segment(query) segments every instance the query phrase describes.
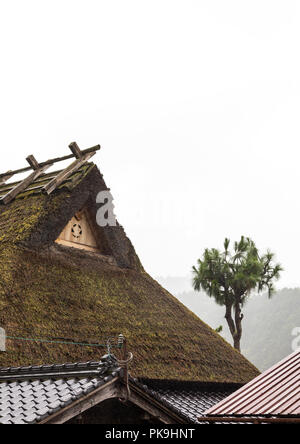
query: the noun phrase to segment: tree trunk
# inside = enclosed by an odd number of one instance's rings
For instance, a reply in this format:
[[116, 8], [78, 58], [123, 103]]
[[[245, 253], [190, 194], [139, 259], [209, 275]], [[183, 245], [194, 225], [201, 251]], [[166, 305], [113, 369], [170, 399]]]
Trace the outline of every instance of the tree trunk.
[[232, 336], [233, 337], [234, 337], [236, 329], [235, 330], [235, 325], [232, 316], [232, 304], [226, 304], [226, 311], [225, 318], [228, 324], [230, 332]]
[[232, 310], [233, 304], [228, 303], [227, 305], [226, 303], [226, 311], [225, 318], [229, 327], [230, 332], [232, 336], [234, 345], [234, 348], [240, 352], [241, 352], [241, 345], [240, 347], [242, 332], [242, 322], [243, 316], [241, 313], [240, 303], [236, 303], [234, 307], [235, 316], [235, 320], [233, 319], [232, 314]]
[[240, 338], [236, 336], [237, 337], [232, 338], [234, 339], [234, 347], [237, 351], [241, 352], [240, 342], [241, 340]]
[[235, 314], [235, 319], [236, 333], [234, 339], [234, 347], [240, 352], [241, 352], [240, 341], [241, 343], [242, 331], [242, 323], [243, 315], [241, 312], [241, 305], [239, 301], [235, 304], [234, 308]]

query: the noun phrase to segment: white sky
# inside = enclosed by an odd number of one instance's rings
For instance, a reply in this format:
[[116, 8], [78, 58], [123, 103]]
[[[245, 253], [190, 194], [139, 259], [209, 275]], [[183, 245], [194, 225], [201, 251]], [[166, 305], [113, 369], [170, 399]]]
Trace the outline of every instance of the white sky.
[[115, 198], [116, 213], [134, 244], [147, 270], [156, 275], [186, 275], [205, 247], [221, 246], [225, 235], [237, 240], [241, 234], [250, 236], [262, 250], [270, 246], [286, 270], [278, 286], [300, 285], [299, 261], [300, 239], [299, 155], [300, 139], [299, 127], [300, 115], [300, 3], [292, 0], [225, 0], [154, 0], [148, 1], [54, 0], [50, 1], [13, 0], [0, 3], [1, 80], [0, 87], [0, 121], [1, 171], [23, 166], [26, 155], [33, 154], [40, 160], [66, 154], [68, 142], [76, 140], [82, 149], [100, 143], [103, 149], [96, 159]]

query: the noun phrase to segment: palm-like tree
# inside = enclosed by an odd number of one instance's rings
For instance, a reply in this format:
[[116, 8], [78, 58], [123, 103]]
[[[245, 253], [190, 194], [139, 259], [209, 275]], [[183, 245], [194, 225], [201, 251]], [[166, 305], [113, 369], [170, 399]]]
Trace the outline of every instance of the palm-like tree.
[[269, 251], [261, 257], [254, 243], [250, 238], [246, 238], [242, 236], [239, 242], [234, 242], [234, 247], [232, 252], [229, 250], [230, 240], [226, 238], [224, 244], [224, 251], [222, 252], [216, 249], [206, 249], [203, 255], [203, 258], [198, 260], [197, 266], [193, 266], [193, 283], [194, 289], [198, 291], [203, 290], [210, 296], [214, 298], [217, 304], [225, 307], [225, 318], [228, 324], [230, 332], [233, 338], [234, 347], [239, 351], [242, 334], [242, 321], [243, 319], [242, 308], [253, 290], [260, 292], [267, 290], [270, 298], [274, 291], [274, 280], [279, 279], [282, 268], [279, 264], [273, 264], [274, 254]]

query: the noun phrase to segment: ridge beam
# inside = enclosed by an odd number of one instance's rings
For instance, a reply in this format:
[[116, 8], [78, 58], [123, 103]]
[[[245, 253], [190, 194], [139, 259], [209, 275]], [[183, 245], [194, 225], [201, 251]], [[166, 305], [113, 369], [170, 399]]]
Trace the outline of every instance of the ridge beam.
[[12, 170], [11, 170], [6, 173], [5, 174], [5, 175], [0, 178], [0, 184], [3, 184], [12, 177], [14, 176], [12, 175], [14, 175]]
[[16, 198], [19, 193], [25, 191], [28, 186], [30, 185], [40, 176], [52, 165], [46, 165], [36, 170], [29, 175], [29, 176], [19, 183], [0, 199], [0, 202], [7, 204], [9, 203]]
[[68, 167], [64, 170], [62, 171], [53, 179], [47, 184], [43, 187], [43, 192], [48, 194], [49, 195], [59, 186], [66, 180], [70, 177], [69, 176], [75, 172], [83, 165], [93, 156], [97, 153], [94, 151], [95, 152], [88, 153], [84, 155], [79, 159], [78, 159], [74, 162]]
[[[65, 156], [47, 160], [48, 161], [42, 162], [40, 163], [40, 167], [60, 162], [74, 158], [74, 154], [72, 152], [72, 154]], [[12, 171], [11, 170], [6, 173], [2, 174], [0, 174], [0, 182], [1, 184], [1, 179], [9, 180], [6, 177], [9, 173], [11, 178], [14, 175], [26, 172], [31, 170], [32, 168], [31, 166], [23, 168]], [[92, 147], [81, 151], [82, 155], [84, 155], [88, 153], [99, 151], [101, 148], [100, 144]]]

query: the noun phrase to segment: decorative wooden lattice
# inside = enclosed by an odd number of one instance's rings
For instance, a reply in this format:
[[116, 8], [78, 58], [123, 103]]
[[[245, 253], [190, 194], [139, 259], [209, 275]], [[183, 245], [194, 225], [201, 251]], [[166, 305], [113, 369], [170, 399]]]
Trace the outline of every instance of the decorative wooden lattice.
[[88, 212], [86, 209], [83, 209], [74, 216], [69, 222], [60, 235], [56, 242], [63, 245], [96, 252], [100, 252], [94, 231], [90, 222]]

